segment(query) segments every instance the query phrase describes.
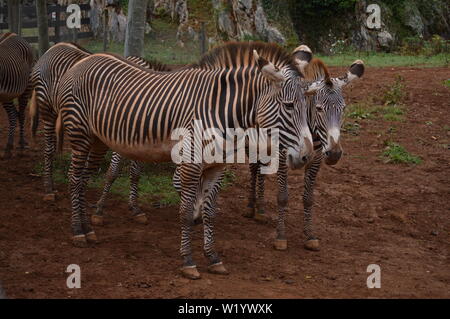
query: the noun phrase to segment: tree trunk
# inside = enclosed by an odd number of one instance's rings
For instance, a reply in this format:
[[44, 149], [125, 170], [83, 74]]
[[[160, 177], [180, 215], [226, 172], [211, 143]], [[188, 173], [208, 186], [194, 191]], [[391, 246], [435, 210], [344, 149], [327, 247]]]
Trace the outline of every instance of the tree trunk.
[[39, 56], [41, 56], [48, 50], [49, 46], [48, 23], [48, 18], [46, 0], [36, 0], [36, 6], [37, 20], [39, 36]]
[[145, 22], [147, 3], [148, 0], [129, 0], [128, 10], [127, 27], [125, 38], [125, 48], [124, 53], [125, 57], [133, 55], [134, 56], [142, 56], [143, 52], [144, 44]]
[[20, 35], [21, 31], [20, 24], [20, 0], [8, 0], [8, 23], [10, 32], [12, 32]]

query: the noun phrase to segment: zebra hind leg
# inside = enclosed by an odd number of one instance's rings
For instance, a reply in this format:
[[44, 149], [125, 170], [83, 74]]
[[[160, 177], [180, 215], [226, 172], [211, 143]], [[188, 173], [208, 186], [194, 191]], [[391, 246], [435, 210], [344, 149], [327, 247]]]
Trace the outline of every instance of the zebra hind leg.
[[103, 225], [104, 220], [103, 211], [106, 200], [110, 192], [112, 185], [119, 175], [122, 169], [123, 163], [122, 158], [119, 154], [114, 152], [112, 155], [110, 165], [106, 174], [104, 189], [100, 198], [96, 204], [96, 209], [95, 213], [91, 217], [91, 221], [93, 225]]
[[87, 241], [82, 224], [82, 220], [83, 210], [85, 206], [83, 202], [84, 198], [83, 193], [85, 190], [83, 185], [85, 181], [84, 177], [84, 173], [88, 152], [81, 150], [72, 150], [72, 157], [69, 172], [69, 189], [71, 200], [72, 212], [71, 221], [72, 235], [73, 233], [72, 242], [75, 247], [87, 247]]
[[101, 163], [105, 156], [108, 149], [104, 144], [100, 143], [96, 143], [95, 148], [92, 148], [89, 154], [87, 164], [83, 176], [84, 181], [83, 184], [83, 193], [82, 191], [83, 200], [82, 202], [84, 206], [83, 207], [81, 216], [82, 228], [88, 242], [97, 243], [97, 237], [92, 227], [86, 211], [86, 207], [85, 192], [88, 182], [92, 176], [98, 169]]
[[44, 128], [44, 171], [43, 175], [44, 183], [44, 188], [45, 194], [43, 198], [44, 201], [54, 201], [56, 197], [54, 192], [53, 177], [53, 164], [56, 147], [56, 142], [55, 125], [56, 119], [50, 119], [45, 121]]
[[25, 111], [30, 97], [31, 89], [27, 89], [26, 92], [21, 95], [18, 100], [19, 104], [18, 118], [19, 120], [19, 130], [20, 134], [19, 139], [19, 150], [23, 150], [27, 148], [28, 148], [28, 144], [25, 139], [24, 133], [25, 117]]
[[142, 212], [138, 204], [138, 187], [139, 183], [140, 175], [142, 171], [143, 165], [142, 163], [135, 161], [131, 161], [130, 166], [130, 186], [129, 205], [129, 209], [132, 213], [132, 217], [137, 223], [144, 224], [148, 222], [146, 214]]
[[7, 142], [4, 152], [3, 158], [8, 159], [12, 157], [12, 152], [11, 152], [14, 146], [14, 137], [17, 119], [17, 117], [18, 117], [16, 108], [13, 102], [11, 101], [9, 102], [3, 103], [3, 106], [7, 114], [9, 123], [9, 126]]

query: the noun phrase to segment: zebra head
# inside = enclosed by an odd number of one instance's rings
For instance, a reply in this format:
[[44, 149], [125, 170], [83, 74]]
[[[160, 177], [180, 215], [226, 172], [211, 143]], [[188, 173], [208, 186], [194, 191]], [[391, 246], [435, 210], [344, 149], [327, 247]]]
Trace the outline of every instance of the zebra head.
[[[325, 163], [329, 165], [335, 165], [341, 157], [343, 152], [340, 142], [340, 131], [343, 121], [343, 116], [346, 104], [342, 93], [342, 89], [353, 80], [362, 77], [364, 70], [364, 63], [360, 60], [355, 61], [344, 76], [337, 78], [331, 78], [326, 68], [319, 59], [319, 62], [313, 61], [310, 66], [317, 63], [324, 72], [318, 72], [322, 78], [320, 82], [316, 82], [309, 84], [306, 90], [310, 126], [314, 133], [319, 137], [322, 148], [322, 151], [325, 156]], [[312, 78], [317, 78], [317, 75]]]
[[308, 126], [306, 101], [304, 93], [304, 87], [301, 80], [301, 71], [304, 66], [308, 64], [312, 57], [310, 49], [306, 46], [301, 46], [294, 51], [292, 62], [280, 68], [276, 66], [262, 57], [255, 51], [253, 53], [259, 69], [263, 76], [268, 80], [269, 84], [266, 88], [266, 92], [260, 98], [257, 103], [257, 117], [256, 122], [259, 127], [278, 127], [280, 134], [280, 149], [286, 152], [289, 167], [293, 169], [299, 169], [309, 162], [312, 158], [313, 152], [312, 136]]

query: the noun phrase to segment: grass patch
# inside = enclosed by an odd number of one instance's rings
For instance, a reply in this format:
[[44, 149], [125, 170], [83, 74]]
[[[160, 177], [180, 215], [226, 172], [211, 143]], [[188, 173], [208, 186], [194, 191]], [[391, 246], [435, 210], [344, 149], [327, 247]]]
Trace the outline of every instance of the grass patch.
[[364, 102], [360, 103], [357, 103], [349, 105], [346, 108], [346, 117], [351, 118], [349, 119], [361, 120], [370, 119], [374, 118], [374, 107], [370, 106], [369, 103], [365, 103]]
[[396, 75], [395, 81], [394, 82], [387, 90], [384, 94], [383, 98], [382, 98], [384, 105], [394, 105], [401, 104], [404, 99], [406, 95], [405, 89], [404, 78], [400, 75]]
[[342, 129], [343, 132], [354, 136], [358, 136], [360, 133], [360, 128], [361, 128], [359, 124], [355, 122], [349, 122], [344, 125]]
[[448, 88], [450, 88], [450, 79], [445, 80], [443, 81], [443, 85], [447, 87]]
[[423, 161], [420, 157], [410, 154], [406, 149], [397, 143], [392, 142], [388, 142], [385, 149], [382, 154], [384, 158], [386, 163], [405, 164], [419, 164]]
[[349, 67], [356, 59], [362, 59], [367, 67], [441, 67], [448, 66], [450, 60], [448, 54], [443, 53], [431, 56], [402, 55], [391, 53], [367, 52], [357, 52], [353, 53], [347, 53], [330, 56], [316, 55], [321, 59], [329, 66], [342, 66]]
[[390, 106], [381, 106], [376, 108], [374, 112], [381, 114], [384, 120], [393, 122], [400, 121], [404, 121], [405, 110], [402, 106], [394, 105]]

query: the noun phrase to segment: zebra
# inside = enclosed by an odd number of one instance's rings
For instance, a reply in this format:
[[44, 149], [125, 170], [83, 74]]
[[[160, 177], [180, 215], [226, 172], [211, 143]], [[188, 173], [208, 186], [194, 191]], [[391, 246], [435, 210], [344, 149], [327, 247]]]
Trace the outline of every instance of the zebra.
[[[83, 59], [68, 71], [58, 83], [56, 95], [60, 109], [57, 124], [58, 145], [62, 146], [63, 130], [68, 135], [72, 152], [72, 158], [69, 173], [72, 210], [72, 241], [75, 246], [83, 247], [98, 240], [87, 218], [84, 194], [85, 190], [85, 174], [90, 174], [96, 168], [109, 147], [124, 156], [139, 161], [165, 162], [171, 159], [170, 153], [175, 141], [168, 139], [175, 128], [184, 128], [188, 133], [194, 130], [194, 120], [200, 120], [208, 127], [236, 127], [244, 129], [257, 126], [261, 128], [280, 128], [282, 141], [290, 155], [288, 162], [291, 167], [300, 167], [308, 162], [313, 152], [311, 134], [307, 125], [304, 91], [309, 89], [301, 80], [301, 71], [312, 58], [312, 52], [305, 46], [301, 46], [289, 54], [275, 44], [251, 43], [230, 43], [213, 49], [196, 64], [171, 72], [156, 72], [144, 69], [113, 54], [96, 54]], [[210, 164], [181, 162], [179, 166], [181, 185], [181, 201], [180, 208], [181, 238], [180, 253], [183, 259], [182, 275], [197, 280], [200, 276], [192, 257], [191, 234], [194, 201], [200, 178], [212, 189], [222, 181], [224, 164], [216, 163]], [[216, 192], [209, 192], [203, 212], [204, 238], [204, 252], [210, 263], [207, 271], [217, 274], [228, 274], [214, 248], [214, 224]]]
[[[343, 152], [340, 142], [340, 129], [342, 125], [344, 112], [346, 104], [341, 90], [352, 81], [361, 78], [364, 73], [364, 63], [360, 59], [353, 62], [346, 74], [338, 78], [331, 78], [328, 68], [320, 59], [313, 59], [304, 71], [305, 79], [312, 82], [320, 81], [314, 95], [307, 95], [308, 113], [308, 123], [313, 135], [315, 153], [313, 159], [305, 167], [303, 203], [304, 207], [304, 223], [305, 249], [316, 251], [320, 249], [319, 241], [313, 232], [312, 215], [313, 197], [315, 181], [323, 159], [327, 165], [335, 165], [341, 157]], [[288, 193], [287, 182], [287, 169], [285, 155], [281, 154], [279, 169], [277, 174], [278, 188], [278, 212], [277, 237], [274, 243], [274, 248], [278, 250], [287, 250], [284, 222], [284, 217], [287, 206]], [[244, 216], [262, 221], [266, 221], [264, 213], [264, 175], [259, 173], [260, 165], [255, 163], [250, 165], [251, 178], [248, 202], [248, 210]]]
[[[34, 61], [33, 51], [30, 45], [22, 38], [14, 33], [4, 33], [0, 35], [0, 104], [2, 104], [7, 114], [9, 122], [8, 138], [3, 158], [7, 159], [13, 156], [11, 152], [14, 146], [14, 139], [17, 117], [19, 121], [20, 136], [19, 140], [19, 149], [22, 150], [28, 146], [24, 136], [25, 110], [30, 96], [31, 90], [29, 83], [30, 74]], [[18, 98], [18, 110], [15, 108], [13, 100]]]
[[[30, 115], [32, 127], [32, 136], [35, 138], [40, 118], [42, 118], [44, 125], [44, 168], [43, 172], [44, 188], [45, 194], [43, 198], [46, 201], [55, 201], [55, 194], [53, 184], [53, 160], [55, 152], [55, 146], [56, 140], [55, 131], [55, 127], [58, 111], [54, 98], [54, 91], [57, 83], [64, 73], [77, 62], [93, 54], [75, 43], [61, 42], [52, 47], [44, 53], [33, 68], [31, 75], [31, 83], [33, 91], [30, 108]], [[132, 172], [130, 195], [130, 203], [133, 203], [133, 217], [139, 222], [145, 222], [146, 216], [138, 211], [136, 207], [137, 193], [137, 186], [134, 181], [134, 175]], [[165, 71], [169, 70], [167, 66], [156, 61], [148, 61], [140, 57], [130, 56], [127, 59], [144, 67], [159, 71]], [[116, 153], [112, 155], [112, 167], [107, 172], [115, 171], [116, 162], [120, 159], [120, 155]], [[132, 163], [131, 167], [134, 169], [140, 164]]]

